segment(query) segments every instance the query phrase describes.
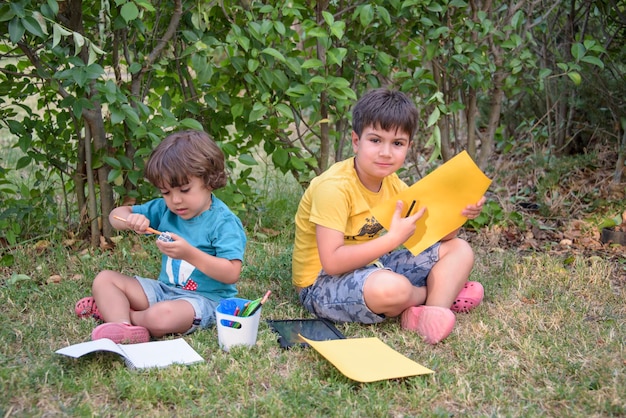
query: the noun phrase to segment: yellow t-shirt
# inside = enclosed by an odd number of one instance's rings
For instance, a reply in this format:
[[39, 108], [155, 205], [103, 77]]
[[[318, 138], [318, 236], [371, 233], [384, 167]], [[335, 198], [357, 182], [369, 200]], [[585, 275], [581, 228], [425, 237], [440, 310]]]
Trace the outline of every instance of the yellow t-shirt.
[[322, 269], [316, 242], [316, 224], [344, 233], [344, 241], [346, 245], [356, 244], [376, 238], [384, 228], [370, 213], [370, 208], [391, 198], [401, 191], [408, 187], [395, 173], [384, 178], [381, 189], [377, 192], [373, 192], [364, 187], [358, 178], [354, 165], [354, 157], [336, 163], [318, 177], [314, 178], [301, 199], [295, 218], [295, 241], [292, 260], [292, 279], [294, 286], [307, 287], [313, 284]]

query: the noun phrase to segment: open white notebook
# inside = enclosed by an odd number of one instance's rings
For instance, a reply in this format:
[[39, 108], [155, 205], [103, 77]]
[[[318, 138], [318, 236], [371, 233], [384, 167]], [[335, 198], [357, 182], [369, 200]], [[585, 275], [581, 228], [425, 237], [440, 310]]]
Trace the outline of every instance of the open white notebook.
[[177, 339], [156, 341], [134, 344], [117, 344], [109, 339], [100, 339], [77, 344], [73, 345], [57, 350], [56, 353], [75, 358], [91, 353], [99, 351], [106, 351], [116, 353], [123, 357], [127, 366], [132, 369], [160, 368], [175, 364], [187, 365], [205, 361], [182, 337]]

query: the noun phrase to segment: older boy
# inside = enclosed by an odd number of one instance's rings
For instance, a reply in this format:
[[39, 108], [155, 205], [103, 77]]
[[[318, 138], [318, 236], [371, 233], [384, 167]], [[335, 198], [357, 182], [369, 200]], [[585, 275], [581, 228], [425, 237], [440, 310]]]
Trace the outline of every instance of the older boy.
[[[403, 165], [417, 127], [418, 113], [414, 105], [403, 93], [384, 89], [376, 89], [365, 94], [354, 107], [352, 141], [354, 157], [337, 163], [312, 181], [302, 198], [295, 218], [296, 232], [293, 256], [293, 280], [303, 306], [314, 315], [337, 322], [379, 323], [388, 317], [400, 316], [403, 328], [415, 331], [428, 343], [435, 344], [447, 337], [454, 327], [455, 317], [453, 311], [467, 311], [480, 303], [484, 292], [480, 283], [467, 281], [475, 259], [469, 244], [452, 233], [417, 256], [404, 249], [396, 249], [414, 233], [417, 221], [428, 208], [423, 208], [406, 218], [400, 215], [406, 211], [402, 202], [398, 201], [389, 231], [381, 235], [382, 227], [371, 214], [370, 208], [391, 198], [408, 186], [394, 173]], [[484, 201], [483, 197], [478, 203], [468, 205], [461, 214], [471, 219], [480, 215]]]

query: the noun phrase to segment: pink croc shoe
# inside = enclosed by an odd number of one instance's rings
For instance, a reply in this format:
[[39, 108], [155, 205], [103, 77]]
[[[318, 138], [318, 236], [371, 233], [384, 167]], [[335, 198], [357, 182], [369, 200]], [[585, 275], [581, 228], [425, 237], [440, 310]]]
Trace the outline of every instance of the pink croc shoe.
[[145, 327], [132, 325], [130, 324], [109, 322], [111, 323], [105, 323], [98, 326], [92, 331], [92, 340], [107, 338], [117, 343], [125, 343], [129, 344], [142, 343], [150, 341], [150, 333]]
[[469, 281], [459, 293], [450, 309], [454, 312], [461, 313], [467, 313], [482, 302], [484, 295], [484, 288], [479, 282]]
[[456, 317], [451, 310], [442, 307], [434, 306], [423, 306], [411, 307], [405, 310], [401, 316], [401, 324], [402, 328], [417, 332], [427, 343], [434, 345], [446, 338], [451, 332], [455, 324]]
[[92, 317], [98, 321], [104, 321], [96, 305], [95, 301], [93, 297], [86, 297], [79, 300], [75, 305], [75, 311], [77, 315], [81, 318], [87, 318]]

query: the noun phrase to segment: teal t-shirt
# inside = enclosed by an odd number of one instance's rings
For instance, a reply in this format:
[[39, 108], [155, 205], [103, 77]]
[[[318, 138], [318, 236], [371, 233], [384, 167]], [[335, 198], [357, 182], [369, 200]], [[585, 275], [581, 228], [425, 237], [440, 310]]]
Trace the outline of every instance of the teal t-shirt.
[[[190, 244], [208, 254], [230, 260], [243, 260], [246, 243], [246, 236], [240, 219], [218, 198], [212, 195], [212, 203], [210, 208], [192, 219], [184, 220], [168, 209], [163, 198], [155, 199], [144, 204], [131, 206], [133, 213], [143, 214], [149, 219], [151, 227], [162, 232], [172, 232], [182, 237]], [[236, 285], [222, 283], [203, 273], [192, 265], [182, 260], [173, 259], [163, 254], [161, 270], [158, 280], [169, 285], [196, 292], [214, 301], [235, 296], [237, 292]]]

